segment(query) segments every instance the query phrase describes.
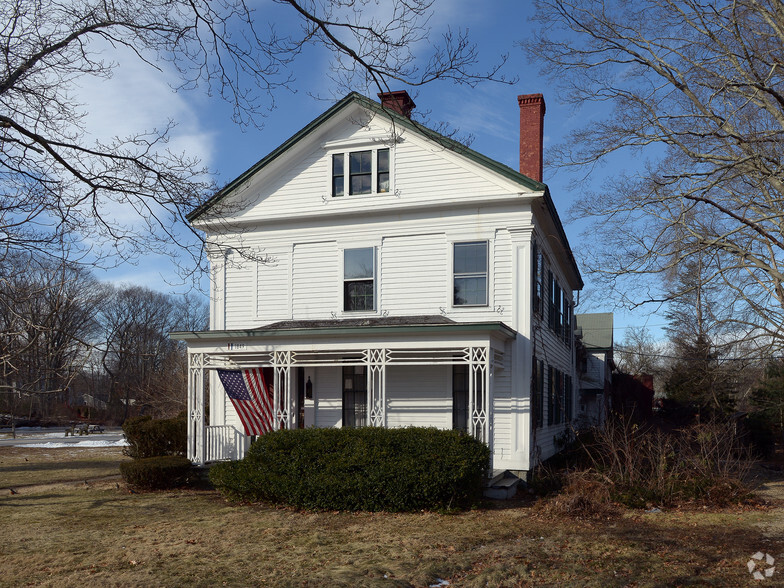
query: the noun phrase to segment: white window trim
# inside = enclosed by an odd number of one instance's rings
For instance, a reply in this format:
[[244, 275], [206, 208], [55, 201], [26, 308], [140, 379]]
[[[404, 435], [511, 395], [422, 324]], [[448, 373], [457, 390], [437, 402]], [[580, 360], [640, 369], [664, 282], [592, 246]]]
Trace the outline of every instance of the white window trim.
[[[494, 256], [494, 239], [490, 237], [477, 236], [476, 238], [465, 238], [461, 236], [460, 238], [452, 237], [448, 239], [448, 264], [449, 268], [448, 275], [447, 294], [448, 308], [452, 311], [475, 311], [478, 309], [492, 309], [494, 297], [492, 271]], [[454, 305], [454, 248], [455, 244], [468, 243], [474, 243], [476, 242], [485, 242], [487, 246], [487, 300], [486, 304], [465, 305]]]
[[[327, 160], [326, 192], [329, 196], [329, 201], [334, 201], [347, 199], [351, 200], [372, 197], [380, 197], [394, 195], [395, 191], [394, 181], [395, 175], [395, 168], [394, 146], [387, 142], [373, 141], [344, 143], [333, 148], [328, 148], [326, 152]], [[371, 193], [350, 195], [349, 154], [362, 151], [372, 151]], [[389, 149], [389, 189], [385, 192], [378, 192], [378, 150]], [[344, 191], [343, 196], [333, 196], [332, 192], [333, 166], [333, 155], [343, 154], [344, 162], [343, 169]]]
[[[381, 252], [380, 244], [375, 243], [349, 243], [338, 246], [339, 254], [339, 268], [338, 293], [339, 307], [337, 315], [342, 317], [373, 316], [381, 316], [381, 311], [380, 288], [379, 284], [380, 280]], [[345, 251], [353, 249], [367, 249], [372, 247], [374, 265], [373, 282], [374, 310], [345, 310], [344, 290], [345, 276]]]

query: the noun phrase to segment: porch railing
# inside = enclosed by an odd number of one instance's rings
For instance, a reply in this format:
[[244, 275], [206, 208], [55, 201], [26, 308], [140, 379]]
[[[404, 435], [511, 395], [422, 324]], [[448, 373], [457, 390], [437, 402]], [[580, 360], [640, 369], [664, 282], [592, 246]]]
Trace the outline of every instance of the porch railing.
[[205, 427], [206, 440], [205, 447], [205, 463], [210, 462], [232, 460], [238, 460], [244, 457], [245, 449], [246, 436], [232, 425], [222, 425], [220, 426], [209, 426]]

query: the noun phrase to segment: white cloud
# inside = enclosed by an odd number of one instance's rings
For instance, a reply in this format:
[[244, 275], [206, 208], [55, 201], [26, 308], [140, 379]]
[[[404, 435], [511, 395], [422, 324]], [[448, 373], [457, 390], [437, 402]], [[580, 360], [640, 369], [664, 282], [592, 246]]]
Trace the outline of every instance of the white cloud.
[[179, 93], [172, 90], [170, 83], [176, 83], [176, 76], [165, 63], [158, 64], [162, 72], [142, 61], [128, 49], [109, 47], [103, 51], [104, 59], [114, 61], [118, 64], [111, 79], [84, 77], [79, 80], [74, 96], [86, 113], [84, 124], [89, 134], [87, 139], [109, 140], [114, 137], [123, 137], [155, 129], [163, 129], [171, 119], [177, 122], [177, 127], [171, 132], [171, 140], [167, 146], [171, 151], [200, 159], [204, 165], [210, 166], [214, 150], [213, 135], [202, 125], [199, 110], [200, 95], [195, 92]]

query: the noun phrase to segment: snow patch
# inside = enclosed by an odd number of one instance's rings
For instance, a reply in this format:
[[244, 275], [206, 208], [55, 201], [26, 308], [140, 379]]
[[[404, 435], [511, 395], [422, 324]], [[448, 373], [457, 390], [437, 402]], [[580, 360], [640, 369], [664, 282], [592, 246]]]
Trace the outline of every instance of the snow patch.
[[87, 440], [69, 443], [63, 443], [51, 442], [30, 444], [30, 443], [15, 445], [15, 447], [36, 448], [76, 448], [99, 447], [124, 447], [129, 445], [125, 439], [115, 441]]

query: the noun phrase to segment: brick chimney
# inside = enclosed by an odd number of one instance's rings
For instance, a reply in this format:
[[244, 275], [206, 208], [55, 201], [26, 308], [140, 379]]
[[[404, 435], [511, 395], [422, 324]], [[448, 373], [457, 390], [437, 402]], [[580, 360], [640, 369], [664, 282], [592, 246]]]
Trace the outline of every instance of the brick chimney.
[[545, 112], [545, 102], [542, 94], [518, 95], [518, 101], [520, 112], [520, 173], [525, 175], [537, 181], [542, 183], [543, 159], [543, 124]]
[[406, 90], [400, 90], [398, 91], [377, 93], [383, 107], [391, 109], [408, 118], [411, 118], [411, 111], [415, 108], [415, 104], [408, 94]]

